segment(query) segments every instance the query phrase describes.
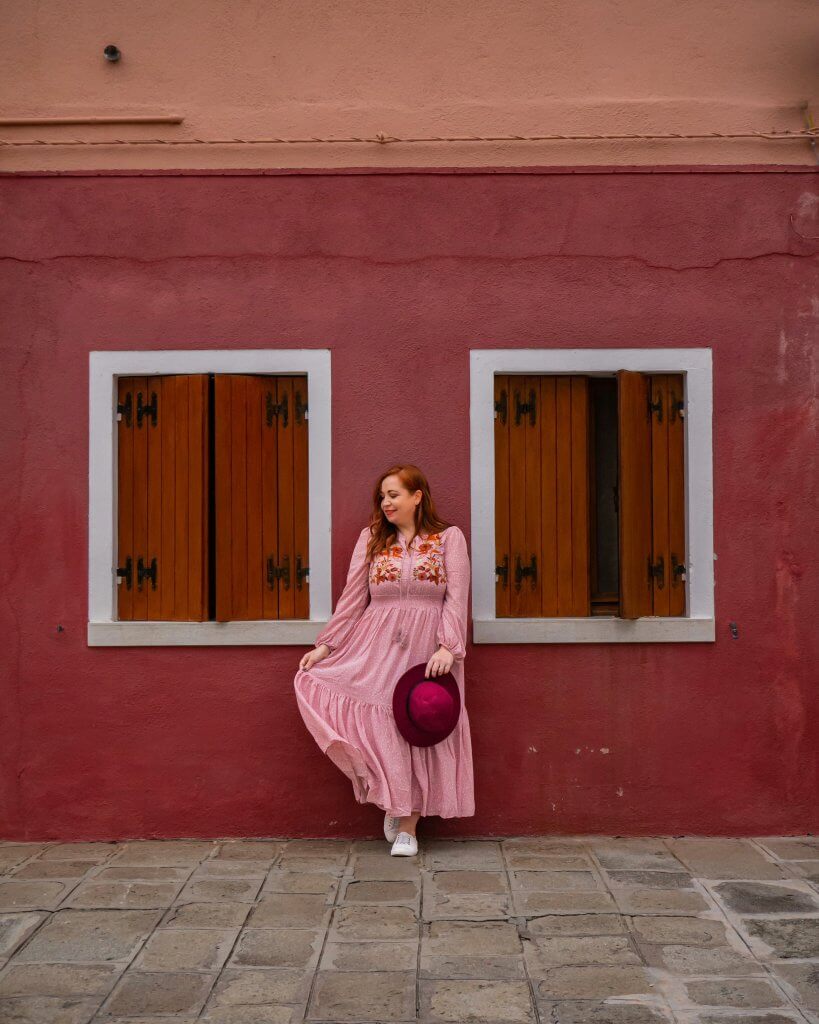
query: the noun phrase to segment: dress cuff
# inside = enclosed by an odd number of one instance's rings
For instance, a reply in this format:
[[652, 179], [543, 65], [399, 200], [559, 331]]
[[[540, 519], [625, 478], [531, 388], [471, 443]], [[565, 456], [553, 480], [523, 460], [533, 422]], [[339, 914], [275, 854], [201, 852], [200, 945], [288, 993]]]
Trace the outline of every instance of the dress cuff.
[[465, 647], [460, 640], [444, 630], [437, 635], [436, 640], [439, 646], [443, 646], [451, 652], [456, 661], [465, 658]]

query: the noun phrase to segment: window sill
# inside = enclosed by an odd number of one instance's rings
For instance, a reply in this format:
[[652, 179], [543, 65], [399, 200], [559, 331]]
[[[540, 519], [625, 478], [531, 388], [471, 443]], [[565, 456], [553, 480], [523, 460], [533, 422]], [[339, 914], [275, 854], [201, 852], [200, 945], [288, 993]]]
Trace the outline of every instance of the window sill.
[[634, 620], [627, 620], [611, 616], [586, 618], [511, 618], [473, 620], [473, 642], [510, 644], [519, 643], [672, 642], [713, 642], [715, 638], [715, 620], [711, 618], [667, 617], [646, 617]]
[[128, 621], [88, 621], [87, 646], [174, 646], [179, 645], [202, 646], [275, 645], [312, 646], [316, 637], [329, 620], [256, 620], [224, 622]]

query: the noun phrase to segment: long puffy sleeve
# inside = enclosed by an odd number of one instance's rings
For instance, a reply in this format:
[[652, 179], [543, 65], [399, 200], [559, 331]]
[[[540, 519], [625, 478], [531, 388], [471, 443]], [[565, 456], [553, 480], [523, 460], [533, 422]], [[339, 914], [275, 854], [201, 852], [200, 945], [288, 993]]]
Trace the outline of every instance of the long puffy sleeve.
[[353, 551], [344, 588], [331, 618], [316, 638], [315, 646], [325, 643], [333, 652], [342, 646], [363, 613], [369, 601], [369, 564], [366, 560], [366, 549], [370, 534], [369, 527], [363, 527]]
[[447, 579], [443, 605], [436, 636], [436, 642], [451, 651], [457, 661], [465, 658], [467, 635], [467, 608], [470, 583], [470, 564], [465, 535], [458, 526], [452, 526], [446, 532], [444, 540], [444, 565]]

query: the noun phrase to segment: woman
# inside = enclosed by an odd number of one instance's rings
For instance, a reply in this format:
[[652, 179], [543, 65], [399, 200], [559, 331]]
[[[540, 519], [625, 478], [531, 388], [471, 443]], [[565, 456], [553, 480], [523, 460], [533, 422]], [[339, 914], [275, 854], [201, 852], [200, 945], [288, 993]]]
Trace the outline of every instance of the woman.
[[[373, 803], [385, 812], [384, 833], [394, 856], [414, 856], [417, 852], [416, 826], [420, 816], [462, 817], [474, 815], [474, 790], [470, 730], [464, 699], [464, 670], [470, 566], [465, 536], [457, 526], [448, 525], [436, 515], [426, 478], [417, 466], [400, 464], [383, 473], [374, 487], [372, 520], [357, 537], [344, 589], [332, 617], [316, 639], [316, 647], [302, 657], [293, 683], [299, 709], [306, 725], [323, 752], [351, 779], [356, 801]], [[450, 671], [458, 684], [462, 710], [455, 728], [446, 739], [426, 748], [410, 745], [398, 731], [392, 712], [392, 690], [403, 673], [422, 662], [429, 679]]]

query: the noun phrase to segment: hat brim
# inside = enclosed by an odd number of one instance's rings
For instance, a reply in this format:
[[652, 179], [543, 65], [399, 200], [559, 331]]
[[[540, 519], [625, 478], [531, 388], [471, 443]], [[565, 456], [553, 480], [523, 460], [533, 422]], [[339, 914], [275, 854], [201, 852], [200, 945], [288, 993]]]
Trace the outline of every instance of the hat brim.
[[[425, 676], [426, 663], [419, 663], [406, 671], [399, 679], [393, 691], [392, 702], [395, 721], [401, 735], [413, 746], [428, 747], [440, 742], [452, 733], [459, 719], [461, 710], [461, 700], [457, 682], [450, 671], [432, 678]], [[453, 698], [453, 712], [450, 720], [437, 731], [422, 730], [410, 717], [408, 707], [409, 698], [413, 688], [424, 680], [443, 686]]]

